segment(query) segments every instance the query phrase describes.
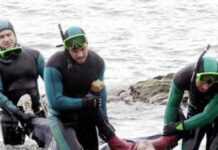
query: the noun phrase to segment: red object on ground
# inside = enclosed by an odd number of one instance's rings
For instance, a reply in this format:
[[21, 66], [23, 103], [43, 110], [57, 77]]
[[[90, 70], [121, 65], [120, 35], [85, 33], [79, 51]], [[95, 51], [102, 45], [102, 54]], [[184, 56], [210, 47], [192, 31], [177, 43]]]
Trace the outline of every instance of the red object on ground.
[[136, 143], [128, 142], [126, 140], [118, 138], [119, 137], [115, 136], [110, 140], [109, 139], [108, 144], [111, 150], [136, 150]]

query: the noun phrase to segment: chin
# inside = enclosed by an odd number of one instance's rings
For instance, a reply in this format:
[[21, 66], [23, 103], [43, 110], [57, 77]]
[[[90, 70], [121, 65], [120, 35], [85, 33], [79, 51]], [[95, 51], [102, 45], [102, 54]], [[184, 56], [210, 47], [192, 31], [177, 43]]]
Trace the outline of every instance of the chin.
[[15, 48], [15, 45], [9, 45], [4, 48], [8, 49]]
[[85, 59], [83, 60], [78, 60], [77, 62], [78, 64], [82, 64], [85, 63], [86, 60]]
[[200, 89], [199, 90], [201, 93], [205, 93], [209, 90], [201, 89]]

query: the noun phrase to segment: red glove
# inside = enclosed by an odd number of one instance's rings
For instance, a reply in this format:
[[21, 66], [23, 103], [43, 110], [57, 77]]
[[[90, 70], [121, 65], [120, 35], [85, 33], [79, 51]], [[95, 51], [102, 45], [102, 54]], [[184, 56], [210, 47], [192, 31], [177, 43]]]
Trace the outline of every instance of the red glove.
[[161, 137], [157, 139], [150, 140], [148, 141], [152, 141], [151, 142], [155, 148], [155, 150], [164, 150], [168, 148], [171, 148], [177, 145], [178, 138], [175, 136], [161, 136]]

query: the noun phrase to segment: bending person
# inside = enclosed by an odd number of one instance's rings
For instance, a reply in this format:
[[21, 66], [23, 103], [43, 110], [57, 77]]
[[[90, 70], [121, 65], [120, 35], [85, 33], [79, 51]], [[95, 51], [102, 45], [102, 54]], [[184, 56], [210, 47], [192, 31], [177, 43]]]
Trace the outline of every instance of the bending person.
[[[108, 143], [112, 150], [127, 150], [134, 149], [135, 144], [127, 142], [118, 138], [115, 134], [113, 129], [108, 121], [106, 110], [106, 90], [103, 84], [102, 85], [105, 67], [103, 59], [93, 51], [88, 49], [88, 42], [84, 31], [79, 27], [72, 26], [67, 29], [63, 35], [64, 43], [64, 50], [56, 53], [49, 59], [45, 69], [45, 85], [49, 103], [49, 113], [50, 127], [60, 150], [72, 150], [70, 149], [78, 150], [82, 149], [89, 150], [98, 150], [98, 139], [96, 129], [97, 127], [102, 138], [104, 140]], [[93, 85], [97, 84], [98, 89]]]
[[[37, 51], [27, 47], [24, 47], [17, 43], [17, 37], [14, 30], [13, 25], [8, 20], [0, 19], [0, 107], [4, 110], [1, 113], [1, 120], [3, 135], [3, 140], [4, 144], [8, 144], [12, 145], [23, 144], [25, 139], [25, 127], [19, 127], [18, 120], [24, 125], [29, 124], [34, 117], [39, 116], [44, 116], [44, 112], [40, 108], [38, 85], [37, 80], [40, 75], [43, 79], [44, 64], [44, 60], [41, 54]], [[17, 106], [18, 100], [25, 94], [30, 95], [32, 102], [32, 108], [35, 114], [26, 113], [22, 112]], [[44, 143], [37, 138], [35, 134], [31, 137], [36, 140], [40, 147], [45, 147]]]
[[[218, 69], [218, 65], [216, 59], [212, 57], [200, 57], [197, 63], [195, 65], [194, 63], [189, 65], [177, 72], [171, 86], [171, 89], [169, 95], [167, 107], [165, 112], [164, 123], [165, 121], [164, 134], [167, 135], [175, 135], [179, 138], [183, 139], [182, 149], [187, 150], [195, 150], [199, 149], [200, 144], [205, 134], [206, 136], [206, 149], [217, 149], [218, 147], [211, 148], [211, 143], [216, 133], [215, 133], [217, 125], [218, 108], [218, 87], [217, 83]], [[187, 118], [183, 120], [179, 119], [180, 113], [180, 105], [185, 91], [188, 91], [189, 95], [189, 100]]]

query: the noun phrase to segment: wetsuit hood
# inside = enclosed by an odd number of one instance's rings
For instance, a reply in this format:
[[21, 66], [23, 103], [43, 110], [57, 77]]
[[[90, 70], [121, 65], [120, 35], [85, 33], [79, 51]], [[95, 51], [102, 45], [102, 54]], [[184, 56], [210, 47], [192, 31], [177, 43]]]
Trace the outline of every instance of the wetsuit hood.
[[218, 71], [218, 67], [217, 60], [215, 58], [211, 57], [203, 57], [203, 71], [201, 72], [217, 72]]
[[4, 30], [10, 30], [14, 32], [15, 33], [14, 27], [13, 27], [12, 23], [8, 20], [4, 19], [0, 19], [0, 32]]

